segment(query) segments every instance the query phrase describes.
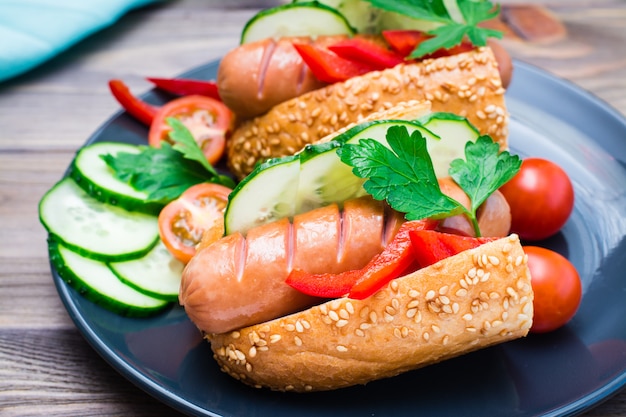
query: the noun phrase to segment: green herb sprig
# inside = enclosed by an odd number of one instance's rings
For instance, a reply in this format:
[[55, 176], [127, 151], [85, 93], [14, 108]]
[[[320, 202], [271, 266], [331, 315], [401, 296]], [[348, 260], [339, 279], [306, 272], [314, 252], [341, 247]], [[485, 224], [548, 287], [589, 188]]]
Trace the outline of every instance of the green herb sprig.
[[339, 148], [337, 152], [343, 162], [353, 167], [353, 173], [359, 177], [365, 179], [364, 189], [377, 200], [387, 200], [390, 206], [396, 210], [405, 213], [408, 220], [428, 218], [439, 219], [464, 213], [472, 223], [476, 236], [481, 236], [477, 218], [477, 211], [480, 206], [491, 194], [515, 175], [520, 170], [521, 158], [506, 151], [500, 153], [498, 144], [493, 142], [489, 136], [481, 136], [474, 142], [467, 142], [465, 149], [465, 159], [455, 159], [451, 164], [450, 175], [470, 198], [471, 206], [468, 210], [459, 202], [443, 193], [438, 184], [431, 159], [426, 146], [426, 138], [418, 131], [414, 131], [410, 136], [405, 126], [393, 126], [388, 129], [386, 136], [389, 148], [374, 139], [361, 139], [358, 144], [346, 144]]
[[427, 32], [434, 36], [423, 42], [410, 54], [409, 58], [419, 58], [432, 53], [442, 48], [448, 49], [458, 45], [466, 38], [476, 46], [485, 46], [489, 37], [502, 38], [502, 33], [496, 30], [479, 27], [479, 23], [496, 17], [499, 13], [500, 9], [499, 5], [495, 5], [489, 1], [473, 0], [455, 0], [455, 2], [463, 18], [455, 20], [450, 14], [446, 6], [446, 0], [366, 0], [376, 7], [385, 10], [398, 13], [413, 18], [438, 23], [437, 27]]
[[174, 118], [168, 118], [167, 123], [172, 129], [169, 135], [174, 144], [163, 141], [160, 148], [141, 146], [141, 152], [136, 154], [132, 153], [122, 152], [115, 155], [102, 155], [103, 159], [119, 179], [127, 183], [137, 190], [146, 192], [148, 202], [154, 202], [167, 203], [177, 198], [188, 188], [198, 183], [207, 182], [218, 183], [234, 189], [235, 183], [230, 177], [221, 174], [209, 163], [192, 135], [182, 122]]

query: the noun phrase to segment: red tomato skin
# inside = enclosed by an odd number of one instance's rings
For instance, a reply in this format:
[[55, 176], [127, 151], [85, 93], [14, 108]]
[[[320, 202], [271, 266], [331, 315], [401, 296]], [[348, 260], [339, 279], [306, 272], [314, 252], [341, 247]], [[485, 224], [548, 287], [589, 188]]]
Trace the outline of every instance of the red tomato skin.
[[[160, 108], [156, 113], [150, 125], [148, 137], [149, 144], [154, 147], [160, 147], [162, 141], [168, 141], [170, 128], [167, 122], [167, 118], [172, 117], [179, 119], [189, 128], [191, 133], [194, 134], [194, 129], [190, 127], [184, 118], [188, 118], [195, 112], [199, 110], [204, 110], [210, 112], [213, 116], [215, 120], [208, 128], [214, 132], [202, 143], [199, 143], [208, 161], [213, 165], [218, 162], [225, 150], [226, 137], [230, 134], [234, 126], [234, 116], [230, 110], [220, 101], [209, 97], [197, 95], [190, 95], [173, 99]], [[198, 137], [194, 138], [198, 141]]]
[[[183, 223], [200, 237], [209, 228], [223, 224], [223, 214], [231, 189], [222, 185], [210, 183], [200, 183], [189, 188], [177, 199], [166, 205], [161, 211], [158, 218], [159, 233], [163, 243], [170, 253], [178, 260], [184, 263], [188, 263], [196, 252], [197, 243], [192, 244], [182, 238], [174, 229], [182, 225], [175, 226], [177, 217], [185, 214], [189, 215], [189, 220]], [[194, 203], [204, 198], [211, 199], [215, 204], [204, 207]]]
[[540, 158], [526, 158], [522, 163], [521, 169], [516, 176], [500, 188], [511, 208], [511, 232], [518, 234], [522, 240], [535, 241], [547, 238], [555, 234], [564, 226], [571, 214], [574, 204], [574, 189], [571, 181], [565, 171], [553, 162]]
[[578, 273], [574, 266], [564, 257], [556, 252], [538, 246], [525, 246], [524, 250], [528, 257], [528, 265], [531, 275], [531, 283], [534, 294], [533, 306], [534, 310], [533, 323], [530, 332], [535, 333], [546, 333], [557, 329], [566, 324], [575, 314], [580, 304], [582, 297], [582, 284]]

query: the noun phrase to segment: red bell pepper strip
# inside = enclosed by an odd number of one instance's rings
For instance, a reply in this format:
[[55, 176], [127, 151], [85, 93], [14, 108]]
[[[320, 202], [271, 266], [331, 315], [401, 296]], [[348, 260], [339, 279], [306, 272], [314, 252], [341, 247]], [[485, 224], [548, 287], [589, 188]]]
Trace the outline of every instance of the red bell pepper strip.
[[387, 245], [383, 251], [372, 259], [363, 269], [364, 273], [358, 280], [351, 289], [348, 295], [349, 298], [358, 299], [364, 299], [372, 295], [380, 289], [390, 281], [398, 277], [410, 268], [414, 262], [413, 249], [411, 244], [409, 232], [417, 230], [432, 229], [437, 226], [437, 222], [429, 220], [409, 221], [401, 226], [393, 240]]
[[391, 48], [399, 54], [404, 57], [408, 56], [417, 46], [426, 40], [430, 39], [433, 36], [424, 32], [413, 30], [386, 30], [382, 31], [382, 35]]
[[298, 269], [294, 269], [290, 273], [285, 282], [296, 290], [309, 295], [326, 298], [336, 298], [341, 297], [347, 294], [362, 274], [362, 270], [351, 270], [337, 274], [326, 273], [322, 274], [311, 274]]
[[210, 97], [221, 101], [218, 90], [217, 85], [215, 81], [207, 81], [191, 79], [175, 78], [161, 78], [147, 77], [146, 79], [151, 82], [157, 87], [162, 90], [170, 93], [182, 96], [191, 95], [201, 95]]
[[400, 54], [390, 50], [376, 43], [366, 39], [360, 38], [353, 38], [337, 42], [327, 47], [327, 48], [341, 57], [347, 59], [364, 63], [379, 70], [391, 68], [405, 61]]
[[399, 276], [414, 264], [410, 239], [408, 231], [413, 230], [431, 229], [437, 226], [437, 221], [425, 220], [406, 222], [401, 226], [396, 235], [380, 254], [376, 256], [363, 268], [356, 270], [351, 270], [337, 274], [311, 274], [298, 270], [293, 270], [287, 278], [286, 283], [296, 289], [310, 295], [326, 298], [335, 298], [347, 295], [351, 298], [363, 299], [373, 294], [391, 280]]
[[[416, 30], [387, 30], [382, 32], [382, 36], [393, 50], [397, 52], [400, 56], [405, 57], [409, 56], [413, 50], [419, 46], [423, 42], [431, 38], [432, 35]], [[432, 58], [436, 58], [455, 55], [461, 53], [470, 51], [475, 48], [473, 44], [467, 41], [463, 41], [462, 43], [447, 49], [442, 48], [426, 56], [421, 57], [420, 59]]]
[[330, 83], [340, 82], [359, 75], [376, 70], [372, 66], [364, 63], [343, 58], [329, 50], [315, 45], [294, 43], [293, 45], [312, 72], [320, 81]]
[[145, 124], [149, 126], [154, 118], [158, 110], [158, 107], [149, 104], [145, 102], [133, 95], [127, 85], [122, 81], [118, 79], [111, 79], [108, 84], [111, 92], [118, 102], [129, 114]]
[[472, 237], [446, 233], [430, 230], [411, 230], [409, 233], [411, 243], [413, 247], [414, 255], [419, 268], [424, 268], [446, 258], [467, 250], [472, 249], [488, 242], [498, 239], [489, 237]]

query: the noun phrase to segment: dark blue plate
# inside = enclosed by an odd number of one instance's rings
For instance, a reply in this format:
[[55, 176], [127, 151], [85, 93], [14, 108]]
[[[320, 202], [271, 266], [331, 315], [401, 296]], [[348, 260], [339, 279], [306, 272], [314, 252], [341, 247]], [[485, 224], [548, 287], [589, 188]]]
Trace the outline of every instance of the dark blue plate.
[[[590, 408], [626, 385], [626, 215], [626, 121], [618, 112], [579, 88], [523, 63], [516, 62], [514, 81], [507, 94], [511, 116], [510, 141], [512, 150], [524, 156], [541, 156], [556, 162], [566, 169], [575, 184], [576, 199], [574, 211], [569, 221], [559, 234], [541, 243], [567, 256], [579, 271], [583, 282], [583, 299], [578, 313], [568, 325], [551, 334], [536, 335], [473, 353], [397, 377], [339, 391], [301, 395], [277, 393], [249, 388], [220, 372], [210, 350], [179, 306], [150, 319], [130, 319], [117, 316], [89, 302], [65, 284], [53, 269], [53, 275], [59, 294], [76, 325], [96, 351], [125, 377], [166, 404], [191, 415], [228, 416], [402, 416], [406, 415], [471, 416], [497, 416], [574, 415]], [[117, 141], [145, 144], [147, 129], [125, 114], [119, 113], [101, 127], [88, 141]], [[217, 63], [211, 63], [184, 75], [209, 80], [215, 77]], [[145, 97], [157, 104], [167, 98], [152, 92]]]

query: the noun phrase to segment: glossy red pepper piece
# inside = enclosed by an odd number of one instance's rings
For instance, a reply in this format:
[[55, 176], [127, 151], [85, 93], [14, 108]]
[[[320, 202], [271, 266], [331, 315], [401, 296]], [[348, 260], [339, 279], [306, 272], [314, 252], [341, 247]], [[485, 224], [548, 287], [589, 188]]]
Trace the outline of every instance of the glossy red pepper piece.
[[308, 44], [301, 44], [293, 43], [294, 47], [298, 52], [313, 74], [321, 81], [329, 83], [341, 82], [353, 77], [361, 75], [376, 69], [370, 65], [360, 62], [343, 58], [328, 49]]
[[311, 274], [298, 269], [292, 270], [285, 282], [296, 290], [309, 295], [325, 298], [336, 298], [341, 297], [347, 294], [362, 274], [362, 270], [350, 270], [342, 273], [336, 274], [327, 273], [323, 274]]
[[402, 225], [395, 236], [389, 244], [363, 268], [356, 270], [351, 270], [337, 274], [311, 274], [298, 270], [292, 271], [285, 282], [296, 289], [310, 295], [327, 298], [335, 298], [347, 295], [351, 298], [363, 299], [373, 294], [391, 280], [399, 276], [410, 268], [414, 263], [409, 234], [410, 230], [432, 229], [437, 226], [437, 222], [428, 220], [406, 222]]
[[133, 95], [127, 85], [122, 81], [118, 79], [111, 79], [108, 84], [111, 92], [120, 105], [132, 116], [143, 123], [149, 126], [154, 118], [159, 108], [145, 102]]
[[212, 81], [197, 80], [193, 79], [173, 78], [161, 78], [147, 77], [146, 79], [152, 83], [158, 88], [164, 91], [181, 96], [194, 95], [200, 95], [210, 97], [217, 100], [221, 100], [216, 82]]
[[[387, 30], [382, 32], [382, 36], [392, 49], [397, 52], [400, 56], [405, 57], [409, 56], [413, 50], [419, 46], [423, 42], [431, 38], [432, 35], [416, 30]], [[447, 49], [440, 49], [428, 55], [422, 57], [419, 59], [436, 58], [455, 55], [460, 53], [472, 51], [474, 48], [473, 44], [467, 41], [463, 41], [462, 43]]]
[[390, 281], [400, 276], [407, 271], [414, 263], [415, 259], [409, 233], [413, 231], [428, 229], [435, 229], [437, 222], [428, 220], [420, 220], [407, 222], [402, 225], [394, 238], [385, 248], [381, 253], [376, 256], [362, 269], [363, 273], [351, 289], [347, 297], [355, 299], [364, 299], [372, 295], [380, 289]]
[[404, 57], [408, 56], [417, 46], [426, 40], [430, 39], [433, 36], [424, 32], [415, 30], [386, 30], [382, 31], [382, 35], [391, 48], [399, 54]]
[[404, 58], [398, 53], [390, 50], [372, 41], [362, 38], [353, 38], [344, 40], [328, 46], [327, 48], [341, 57], [347, 59], [355, 61], [362, 62], [379, 70], [393, 67], [405, 61]]
[[415, 257], [419, 268], [424, 268], [446, 258], [457, 254], [466, 250], [472, 249], [488, 242], [498, 239], [489, 237], [473, 237], [439, 232], [432, 230], [411, 230], [409, 234]]

